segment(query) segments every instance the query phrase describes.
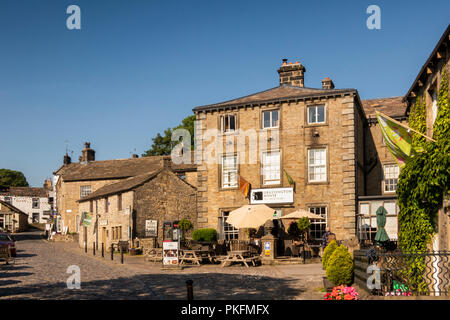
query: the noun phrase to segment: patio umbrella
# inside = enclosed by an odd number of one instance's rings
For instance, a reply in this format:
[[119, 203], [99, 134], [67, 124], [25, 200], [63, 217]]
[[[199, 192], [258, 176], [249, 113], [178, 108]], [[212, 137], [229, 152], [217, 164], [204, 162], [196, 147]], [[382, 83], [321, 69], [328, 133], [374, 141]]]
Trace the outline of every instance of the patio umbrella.
[[257, 229], [262, 225], [268, 220], [274, 219], [275, 210], [267, 206], [262, 204], [263, 205], [245, 205], [235, 210], [231, 211], [226, 221], [229, 224], [238, 229], [241, 228], [252, 228]]
[[389, 240], [389, 237], [384, 227], [385, 227], [386, 221], [386, 216], [387, 212], [385, 208], [381, 206], [377, 209], [376, 214], [377, 218], [377, 231], [375, 237], [375, 241], [379, 242], [384, 242]]
[[317, 215], [306, 210], [300, 209], [282, 217], [279, 219], [299, 219], [305, 217], [306, 217], [310, 219], [323, 220], [325, 220], [326, 219], [321, 216]]

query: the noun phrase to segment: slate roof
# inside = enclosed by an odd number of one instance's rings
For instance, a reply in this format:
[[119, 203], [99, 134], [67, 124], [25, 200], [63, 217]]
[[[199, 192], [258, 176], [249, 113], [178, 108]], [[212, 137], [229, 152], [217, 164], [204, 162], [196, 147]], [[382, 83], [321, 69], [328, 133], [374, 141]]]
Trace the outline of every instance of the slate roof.
[[154, 156], [152, 157], [148, 157], [121, 159], [98, 161], [93, 161], [86, 163], [73, 163], [63, 166], [54, 173], [61, 176], [66, 181], [100, 180], [111, 179], [120, 179], [132, 177], [152, 172], [163, 167], [163, 161], [167, 161], [170, 168], [174, 171], [196, 171], [196, 164], [186, 164], [176, 165], [170, 162], [170, 156]]
[[220, 109], [225, 109], [233, 107], [237, 107], [248, 106], [266, 103], [276, 102], [280, 102], [305, 98], [333, 96], [353, 93], [357, 93], [356, 89], [322, 89], [292, 86], [288, 85], [280, 85], [280, 86], [246, 96], [235, 99], [213, 104], [195, 107], [193, 110], [194, 112], [215, 110]]
[[31, 187], [10, 187], [6, 189], [1, 191], [0, 190], [0, 195], [6, 196], [27, 197], [35, 197], [44, 198], [48, 197], [48, 192], [47, 190], [43, 188]]
[[381, 112], [393, 118], [402, 118], [406, 117], [406, 104], [403, 100], [403, 96], [397, 96], [399, 97], [382, 98], [363, 100], [362, 101], [363, 108], [367, 118], [376, 118], [375, 110]]
[[125, 179], [119, 182], [104, 186], [89, 195], [77, 201], [81, 202], [104, 197], [115, 194], [128, 191], [133, 189], [141, 185], [154, 178], [164, 171], [174, 175], [176, 178], [181, 180], [194, 189], [194, 187], [187, 183], [183, 180], [179, 178], [169, 170], [164, 168], [160, 168], [151, 172], [137, 176]]

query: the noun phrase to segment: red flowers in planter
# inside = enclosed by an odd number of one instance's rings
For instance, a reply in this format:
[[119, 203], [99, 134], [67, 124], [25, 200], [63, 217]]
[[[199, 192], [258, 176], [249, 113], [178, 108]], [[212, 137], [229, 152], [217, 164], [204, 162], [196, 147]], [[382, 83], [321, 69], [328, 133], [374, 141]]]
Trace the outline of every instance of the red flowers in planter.
[[324, 296], [325, 300], [357, 300], [358, 293], [356, 291], [354, 287], [350, 287], [342, 285], [333, 288], [331, 293], [326, 293]]

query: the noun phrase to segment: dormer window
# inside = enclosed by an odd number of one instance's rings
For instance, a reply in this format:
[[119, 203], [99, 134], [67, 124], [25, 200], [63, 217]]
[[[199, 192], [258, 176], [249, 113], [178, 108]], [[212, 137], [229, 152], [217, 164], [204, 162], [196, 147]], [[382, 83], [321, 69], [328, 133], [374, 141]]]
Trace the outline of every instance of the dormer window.
[[228, 115], [223, 115], [220, 117], [221, 127], [221, 132], [224, 133], [228, 133], [235, 132], [235, 131], [237, 127], [236, 119], [236, 115], [232, 114], [226, 114]]

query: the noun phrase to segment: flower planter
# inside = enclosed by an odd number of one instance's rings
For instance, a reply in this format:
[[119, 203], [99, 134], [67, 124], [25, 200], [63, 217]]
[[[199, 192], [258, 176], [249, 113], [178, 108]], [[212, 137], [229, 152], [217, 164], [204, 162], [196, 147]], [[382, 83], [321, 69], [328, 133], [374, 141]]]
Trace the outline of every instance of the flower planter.
[[334, 287], [335, 287], [334, 283], [328, 280], [328, 279], [325, 275], [323, 278], [323, 282], [324, 288], [327, 292], [331, 292], [333, 288]]

